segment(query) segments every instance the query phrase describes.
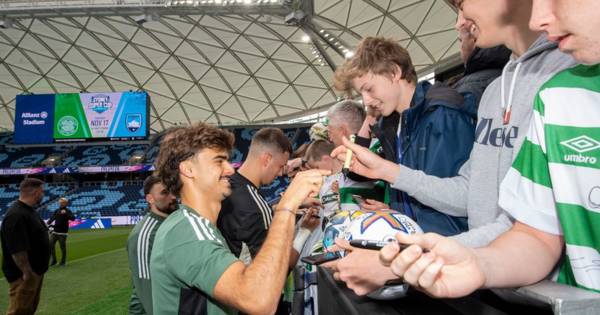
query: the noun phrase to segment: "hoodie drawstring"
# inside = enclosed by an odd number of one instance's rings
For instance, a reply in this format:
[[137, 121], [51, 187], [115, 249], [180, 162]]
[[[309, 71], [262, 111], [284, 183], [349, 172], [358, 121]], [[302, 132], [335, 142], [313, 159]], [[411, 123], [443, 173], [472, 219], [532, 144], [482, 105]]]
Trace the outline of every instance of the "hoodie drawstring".
[[510, 120], [512, 105], [513, 96], [518, 74], [520, 70], [521, 62], [517, 63], [512, 79], [510, 86], [509, 94], [508, 98], [508, 102], [505, 103], [506, 98], [505, 97], [505, 76], [508, 68], [512, 65], [513, 61], [509, 61], [503, 69], [501, 79], [501, 105], [504, 110], [503, 121], [504, 125], [508, 124]]

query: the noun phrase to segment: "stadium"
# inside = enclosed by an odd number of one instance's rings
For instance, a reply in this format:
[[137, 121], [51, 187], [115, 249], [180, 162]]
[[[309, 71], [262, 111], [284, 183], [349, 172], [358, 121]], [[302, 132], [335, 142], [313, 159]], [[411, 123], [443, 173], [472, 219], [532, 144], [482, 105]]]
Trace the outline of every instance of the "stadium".
[[[511, 109], [513, 97], [530, 97], [550, 76], [575, 64], [557, 58], [543, 80], [532, 75], [530, 93], [514, 82], [520, 70], [530, 75], [526, 60], [513, 69], [516, 53], [508, 41], [491, 48], [465, 47], [478, 28], [466, 21], [458, 0], [66, 0], [0, 1], [0, 223], [2, 227], [2, 261], [24, 271], [9, 242], [15, 204], [20, 202], [35, 210], [51, 240], [57, 234], [55, 216], [67, 206], [74, 216], [68, 221], [67, 260], [56, 266], [56, 257], [43, 276], [39, 304], [26, 314], [134, 314], [131, 304], [136, 291], [128, 237], [145, 224], [154, 208], [145, 184], [149, 176], [159, 176], [169, 162], [160, 161], [161, 151], [183, 141], [184, 131], [206, 125], [230, 132], [235, 140], [227, 161], [241, 177], [250, 178], [253, 155], [266, 153], [252, 147], [262, 130], [280, 129], [290, 147], [283, 148], [286, 159], [271, 180], [250, 181], [257, 191], [242, 204], [257, 203], [265, 227], [249, 237], [261, 234], [265, 245], [283, 202], [293, 198], [284, 193], [294, 185], [296, 170], [332, 168], [318, 185], [330, 185], [334, 178], [336, 187], [315, 192], [319, 207], [303, 204], [287, 211], [297, 214], [286, 251], [298, 254], [285, 273], [285, 282], [275, 295], [278, 303], [266, 313], [297, 314], [598, 314], [600, 307], [596, 256], [591, 255], [587, 282], [567, 276], [545, 277], [521, 285], [498, 289], [484, 288], [444, 300], [398, 274], [361, 294], [351, 277], [340, 278], [340, 269], [320, 267], [301, 259], [324, 252], [340, 238], [350, 241], [368, 240], [377, 250], [396, 242], [395, 233], [457, 235], [498, 223], [504, 212], [500, 185], [518, 151], [530, 115]], [[419, 173], [402, 184], [400, 179], [361, 175], [354, 164], [368, 153], [347, 154], [357, 143], [382, 159], [372, 165], [398, 164]], [[261, 262], [260, 250], [244, 240], [236, 250], [219, 217], [210, 223], [191, 223], [198, 238], [213, 235], [242, 262], [244, 253]], [[582, 155], [600, 147], [600, 138], [593, 135], [560, 139], [571, 151], [564, 163], [595, 165], [600, 156]], [[203, 296], [202, 312], [194, 305], [188, 314], [229, 313], [220, 297], [187, 283], [181, 292], [189, 289]], [[495, 96], [486, 97], [498, 76], [502, 79], [502, 103], [507, 94], [510, 105], [501, 104], [500, 124], [479, 105]], [[0, 313], [14, 314], [15, 277], [3, 271], [0, 275]], [[465, 178], [463, 164], [473, 168], [460, 194], [448, 191], [422, 177]], [[408, 55], [408, 69], [389, 56], [377, 74], [359, 63], [383, 57], [374, 50], [398, 52]], [[43, 197], [36, 203], [22, 202], [27, 179], [43, 180]], [[388, 90], [413, 86], [408, 104], [387, 108]], [[506, 229], [481, 233], [491, 236], [484, 243], [456, 240], [466, 247], [484, 247], [509, 229], [518, 216], [505, 217]], [[473, 203], [494, 213], [485, 224], [472, 225]], [[366, 75], [383, 76], [394, 84], [373, 92], [364, 87], [376, 81], [373, 77], [358, 85]], [[476, 162], [478, 146], [489, 146], [493, 162]], [[321, 221], [302, 237], [310, 212]], [[583, 197], [597, 210], [596, 186]], [[244, 303], [224, 303], [243, 313], [254, 313]], [[328, 156], [345, 145], [343, 161]], [[355, 248], [346, 249], [346, 253], [334, 257], [346, 261]], [[512, 85], [504, 87], [505, 71], [512, 77]], [[183, 189], [177, 201], [191, 200]], [[588, 247], [599, 252], [596, 236]], [[325, 203], [336, 202], [331, 215]], [[355, 139], [363, 136], [367, 125], [366, 143]], [[558, 47], [540, 44], [547, 52]], [[434, 249], [422, 247], [422, 257]], [[359, 123], [350, 117], [359, 110]], [[342, 135], [352, 139], [353, 143], [342, 142]], [[383, 41], [368, 47], [368, 40]], [[312, 156], [326, 149], [326, 156]], [[433, 197], [421, 197], [430, 189]], [[469, 201], [453, 202], [462, 196]], [[171, 314], [163, 309], [154, 313]]]

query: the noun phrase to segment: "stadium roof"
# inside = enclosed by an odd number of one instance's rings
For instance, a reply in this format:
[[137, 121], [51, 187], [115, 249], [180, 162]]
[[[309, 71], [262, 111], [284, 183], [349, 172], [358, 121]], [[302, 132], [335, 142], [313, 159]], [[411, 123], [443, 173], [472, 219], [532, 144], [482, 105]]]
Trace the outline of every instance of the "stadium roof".
[[0, 4], [0, 129], [13, 130], [15, 95], [25, 93], [107, 92], [112, 91], [147, 90], [151, 97], [151, 128], [158, 132], [175, 124], [205, 121], [223, 125], [280, 122], [324, 110], [338, 98], [331, 85], [333, 70], [364, 36], [377, 35], [395, 38], [408, 49], [420, 74], [426, 74], [442, 64], [458, 63], [458, 44], [453, 26], [456, 12], [444, 0], [189, 0], [99, 0], [23, 1], [3, 0]]

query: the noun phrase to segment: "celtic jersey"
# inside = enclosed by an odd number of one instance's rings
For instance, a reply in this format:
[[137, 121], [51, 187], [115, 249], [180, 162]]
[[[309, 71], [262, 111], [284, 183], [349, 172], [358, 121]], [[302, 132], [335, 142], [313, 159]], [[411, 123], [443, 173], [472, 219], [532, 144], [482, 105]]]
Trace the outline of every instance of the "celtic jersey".
[[229, 266], [238, 260], [230, 251], [223, 237], [214, 224], [185, 205], [181, 205], [179, 209], [170, 215], [163, 223], [157, 232], [151, 257], [150, 271], [152, 279], [153, 308], [155, 314], [234, 314], [238, 312], [214, 299], [214, 288], [218, 281]]
[[560, 268], [558, 282], [594, 291], [600, 292], [600, 268], [598, 268], [600, 244], [600, 65], [586, 66], [581, 65], [564, 71], [558, 74], [542, 86], [535, 99], [533, 117], [527, 137], [501, 186], [499, 203], [501, 207], [509, 211], [514, 218], [528, 225], [545, 232], [557, 235], [563, 235], [566, 245], [565, 259]]

